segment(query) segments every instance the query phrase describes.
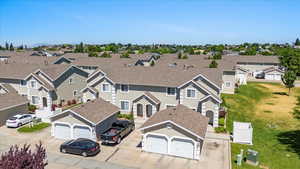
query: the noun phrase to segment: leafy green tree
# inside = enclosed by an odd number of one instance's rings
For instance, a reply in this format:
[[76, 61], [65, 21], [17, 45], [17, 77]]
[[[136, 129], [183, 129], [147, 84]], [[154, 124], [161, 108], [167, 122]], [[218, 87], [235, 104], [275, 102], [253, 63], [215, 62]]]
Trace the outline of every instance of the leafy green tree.
[[101, 55], [100, 56], [100, 57], [105, 58], [111, 58], [111, 55], [109, 53], [105, 52]]
[[296, 47], [297, 46], [300, 46], [300, 41], [298, 37], [295, 42]]
[[289, 96], [290, 94], [290, 89], [294, 87], [294, 83], [296, 79], [296, 73], [294, 71], [288, 70], [284, 73], [284, 74], [282, 78], [282, 81], [286, 87], [287, 88], [289, 89]]
[[178, 59], [181, 59], [182, 57], [182, 53], [180, 51], [177, 56]]
[[14, 51], [14, 47], [12, 43], [10, 43], [9, 49], [10, 51]]
[[217, 68], [218, 66], [218, 62], [217, 64], [216, 60], [211, 60], [213, 61], [209, 64], [209, 68]]
[[97, 52], [89, 52], [88, 56], [91, 57], [98, 57], [98, 56]]
[[79, 45], [76, 45], [74, 52], [77, 53], [83, 53], [84, 51], [84, 46], [82, 41]]
[[222, 54], [219, 52], [218, 52], [214, 54], [213, 57], [214, 60], [218, 60], [222, 59]]
[[129, 53], [125, 52], [127, 53], [122, 53], [120, 56], [120, 58], [130, 58]]

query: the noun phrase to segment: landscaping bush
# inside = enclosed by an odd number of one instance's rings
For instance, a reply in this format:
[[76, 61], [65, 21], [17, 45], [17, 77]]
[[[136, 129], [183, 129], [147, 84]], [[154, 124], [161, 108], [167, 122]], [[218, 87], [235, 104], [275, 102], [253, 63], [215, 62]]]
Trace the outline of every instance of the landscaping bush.
[[118, 118], [122, 118], [130, 120], [133, 120], [134, 119], [133, 114], [118, 114]]
[[223, 127], [225, 126], [225, 118], [223, 117], [221, 118], [219, 118], [219, 125]]
[[69, 101], [68, 99], [67, 104], [69, 107], [72, 103], [72, 101], [70, 100]]
[[223, 127], [216, 127], [215, 130], [216, 133], [226, 133], [226, 129]]
[[73, 99], [72, 102], [72, 104], [76, 104], [77, 103], [75, 99]]
[[52, 104], [51, 109], [53, 111], [55, 111], [56, 107], [59, 107], [55, 104]]
[[28, 110], [31, 112], [35, 112], [37, 108], [35, 105], [30, 105], [29, 103], [28, 108]]
[[44, 169], [44, 168], [46, 164], [46, 151], [44, 147], [43, 147], [41, 143], [40, 143], [35, 146], [36, 147], [35, 151], [34, 151], [30, 149], [30, 145], [25, 144], [22, 148], [17, 145], [10, 147], [9, 151], [2, 154], [0, 160], [0, 168], [3, 169]]
[[50, 126], [52, 124], [42, 122], [37, 124], [36, 124], [32, 126], [28, 125], [18, 128], [18, 130], [16, 131], [23, 133], [29, 133], [39, 131]]

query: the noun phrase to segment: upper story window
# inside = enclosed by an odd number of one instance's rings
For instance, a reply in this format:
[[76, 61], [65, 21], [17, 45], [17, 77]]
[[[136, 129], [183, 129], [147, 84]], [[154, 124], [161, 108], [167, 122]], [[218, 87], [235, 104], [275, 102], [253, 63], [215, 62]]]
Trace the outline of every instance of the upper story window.
[[196, 90], [194, 89], [187, 89], [186, 96], [188, 98], [195, 98], [196, 96]]
[[172, 96], [176, 94], [176, 89], [174, 88], [167, 88], [167, 95]]
[[30, 84], [31, 88], [37, 88], [37, 84], [36, 81], [31, 81]]
[[69, 84], [72, 84], [73, 83], [73, 79], [71, 77], [69, 80]]
[[73, 96], [77, 96], [78, 93], [77, 90], [74, 90], [73, 92]]
[[110, 90], [110, 85], [108, 83], [104, 83], [103, 85], [102, 83], [102, 91], [105, 92], [109, 92]]
[[121, 110], [125, 111], [129, 111], [129, 102], [127, 101], [121, 101]]
[[26, 86], [27, 84], [28, 83], [24, 80], [21, 80], [20, 84], [22, 85], [20, 86]]
[[39, 97], [37, 96], [32, 96], [32, 104], [36, 104], [35, 105], [39, 103]]
[[129, 85], [123, 85], [123, 84], [119, 87], [121, 88], [121, 92], [128, 92], [129, 90]]

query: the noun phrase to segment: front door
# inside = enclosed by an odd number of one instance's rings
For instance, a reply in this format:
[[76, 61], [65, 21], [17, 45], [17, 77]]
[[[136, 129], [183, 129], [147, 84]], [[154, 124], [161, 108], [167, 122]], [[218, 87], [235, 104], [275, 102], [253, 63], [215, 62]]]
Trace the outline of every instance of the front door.
[[43, 97], [42, 101], [43, 99], [43, 107], [47, 107], [47, 98], [45, 97]]
[[206, 117], [210, 118], [209, 119], [209, 124], [213, 125], [214, 117], [214, 112], [209, 110], [209, 111], [206, 112]]

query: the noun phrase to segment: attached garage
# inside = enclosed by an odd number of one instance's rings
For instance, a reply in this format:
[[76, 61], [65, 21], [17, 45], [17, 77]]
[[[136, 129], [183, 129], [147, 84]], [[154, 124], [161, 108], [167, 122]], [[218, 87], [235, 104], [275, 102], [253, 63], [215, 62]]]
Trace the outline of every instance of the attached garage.
[[63, 139], [66, 140], [71, 138], [71, 128], [70, 124], [63, 123], [57, 122], [56, 124], [55, 122], [53, 126], [54, 130], [54, 136], [59, 139]]
[[168, 153], [168, 140], [166, 136], [157, 135], [153, 134], [150, 134], [146, 136], [146, 142], [145, 146], [146, 151], [155, 153], [166, 154]]
[[96, 140], [102, 132], [110, 128], [112, 124], [117, 120], [117, 115], [119, 112], [119, 108], [115, 106], [108, 102], [101, 99], [96, 99], [96, 100], [74, 107], [52, 117], [51, 116], [52, 126], [52, 130], [51, 132], [53, 137], [60, 139], [65, 139], [65, 140], [69, 139], [86, 138]]
[[73, 138], [85, 138], [92, 139], [93, 137], [92, 128], [88, 126], [78, 125], [74, 125], [73, 128]]
[[275, 68], [272, 67], [264, 70], [265, 78], [266, 80], [279, 81], [280, 81], [282, 76], [284, 72], [282, 70]]
[[179, 138], [173, 137], [175, 138], [171, 139], [170, 148], [170, 154], [171, 154], [175, 156], [183, 157], [193, 159], [194, 157], [194, 150], [195, 148], [194, 141], [186, 138]]
[[143, 135], [142, 144], [142, 150], [146, 152], [156, 153], [198, 160], [200, 156], [203, 145], [209, 119], [197, 112], [182, 105], [177, 105], [174, 109], [174, 107], [163, 110], [156, 113], [144, 123], [140, 129]]

